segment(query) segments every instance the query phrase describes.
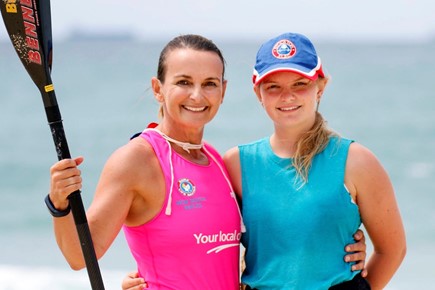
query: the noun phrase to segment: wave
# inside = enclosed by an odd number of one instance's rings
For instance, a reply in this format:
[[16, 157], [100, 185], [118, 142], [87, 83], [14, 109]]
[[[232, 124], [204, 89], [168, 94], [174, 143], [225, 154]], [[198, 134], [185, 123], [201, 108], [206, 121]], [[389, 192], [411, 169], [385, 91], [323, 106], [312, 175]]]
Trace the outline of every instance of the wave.
[[[0, 290], [21, 290], [25, 289], [40, 290], [52, 289], [61, 290], [89, 290], [91, 286], [89, 280], [86, 270], [77, 271], [69, 270], [61, 270], [51, 267], [40, 266], [34, 267], [7, 265], [0, 265]], [[127, 272], [123, 271], [109, 270], [111, 271], [105, 271], [102, 274], [106, 290], [117, 290], [121, 289], [121, 282]]]

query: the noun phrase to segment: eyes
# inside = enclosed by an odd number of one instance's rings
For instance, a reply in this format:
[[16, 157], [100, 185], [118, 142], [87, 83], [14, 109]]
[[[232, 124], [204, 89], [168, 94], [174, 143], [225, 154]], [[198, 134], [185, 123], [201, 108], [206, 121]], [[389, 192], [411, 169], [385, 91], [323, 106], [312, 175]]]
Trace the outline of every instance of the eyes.
[[[207, 88], [215, 88], [220, 86], [220, 81], [216, 80], [205, 80], [201, 85], [202, 87]], [[178, 86], [183, 87], [189, 87], [194, 85], [194, 84], [191, 80], [185, 79], [181, 79], [177, 81], [174, 83]]]
[[263, 83], [263, 89], [267, 91], [268, 92], [278, 92], [288, 87], [293, 91], [298, 91], [306, 89], [310, 87], [313, 82], [307, 79], [303, 79], [294, 82], [289, 85], [285, 84], [286, 85], [276, 82]]

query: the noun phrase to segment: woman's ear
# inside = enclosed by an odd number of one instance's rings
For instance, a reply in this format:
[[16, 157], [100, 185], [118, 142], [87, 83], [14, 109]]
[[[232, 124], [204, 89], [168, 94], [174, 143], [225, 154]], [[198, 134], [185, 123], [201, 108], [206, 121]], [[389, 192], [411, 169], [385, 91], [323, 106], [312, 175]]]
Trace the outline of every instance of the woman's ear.
[[224, 99], [227, 86], [227, 80], [224, 80], [223, 83], [223, 88], [222, 95], [221, 104], [222, 104]]
[[164, 98], [162, 92], [162, 85], [160, 81], [160, 80], [155, 77], [154, 76], [151, 80], [152, 89], [154, 94], [155, 99], [159, 102], [163, 102], [164, 100]]

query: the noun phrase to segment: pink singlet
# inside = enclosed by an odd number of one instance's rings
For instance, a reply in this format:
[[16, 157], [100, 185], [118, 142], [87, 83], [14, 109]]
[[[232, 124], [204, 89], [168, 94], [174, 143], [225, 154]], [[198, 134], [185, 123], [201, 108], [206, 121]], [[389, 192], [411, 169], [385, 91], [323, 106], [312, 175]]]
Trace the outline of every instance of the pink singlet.
[[188, 161], [172, 150], [168, 142], [160, 134], [157, 130], [147, 129], [140, 135], [151, 144], [160, 163], [165, 178], [166, 196], [162, 210], [150, 221], [140, 226], [134, 227], [123, 226], [123, 230], [132, 253], [137, 263], [140, 276], [144, 278], [148, 285], [149, 289], [219, 289], [224, 290], [239, 289], [239, 245], [241, 234], [241, 219], [239, 209], [220, 156], [217, 151], [208, 144], [204, 144], [203, 151], [209, 159], [209, 165], [199, 165]]

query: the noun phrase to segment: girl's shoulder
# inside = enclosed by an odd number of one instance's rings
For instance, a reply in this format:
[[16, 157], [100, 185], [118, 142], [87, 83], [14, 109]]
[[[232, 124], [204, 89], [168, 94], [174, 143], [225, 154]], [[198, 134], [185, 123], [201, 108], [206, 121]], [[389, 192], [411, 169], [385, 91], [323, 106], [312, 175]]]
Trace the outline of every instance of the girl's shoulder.
[[353, 179], [357, 179], [368, 180], [375, 177], [381, 173], [385, 171], [382, 165], [374, 153], [366, 147], [359, 143], [353, 142], [350, 146], [347, 160], [346, 165], [346, 174]]

